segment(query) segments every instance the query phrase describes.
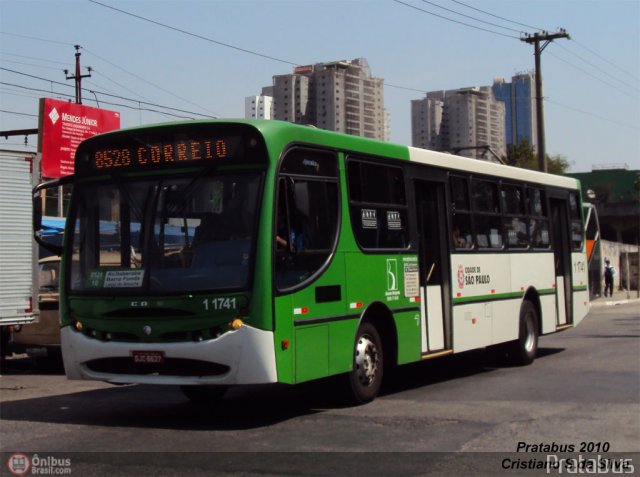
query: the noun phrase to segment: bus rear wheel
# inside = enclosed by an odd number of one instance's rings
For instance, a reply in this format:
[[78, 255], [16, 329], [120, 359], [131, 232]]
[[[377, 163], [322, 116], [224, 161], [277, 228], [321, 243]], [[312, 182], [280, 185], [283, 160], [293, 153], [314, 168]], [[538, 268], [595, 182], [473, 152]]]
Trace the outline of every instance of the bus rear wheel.
[[346, 387], [348, 401], [353, 404], [363, 404], [372, 401], [378, 394], [382, 383], [384, 363], [384, 355], [380, 337], [376, 327], [369, 323], [363, 323], [359, 328], [356, 337], [354, 350], [353, 367], [352, 371], [346, 375], [347, 383]]
[[538, 315], [535, 307], [531, 301], [525, 300], [521, 306], [519, 322], [519, 336], [517, 340], [512, 343], [509, 352], [510, 361], [516, 365], [527, 365], [532, 363], [536, 357], [538, 346], [538, 337], [539, 333], [538, 326]]
[[225, 386], [214, 386], [192, 385], [184, 385], [179, 387], [184, 395], [193, 402], [200, 403], [212, 403], [221, 400], [229, 388]]

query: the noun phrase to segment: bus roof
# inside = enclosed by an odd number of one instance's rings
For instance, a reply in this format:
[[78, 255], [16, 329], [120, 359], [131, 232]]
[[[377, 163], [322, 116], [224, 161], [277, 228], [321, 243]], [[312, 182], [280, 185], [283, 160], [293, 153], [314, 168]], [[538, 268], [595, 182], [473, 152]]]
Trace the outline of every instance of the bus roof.
[[521, 168], [475, 159], [412, 147], [409, 147], [411, 161], [422, 163], [454, 170], [465, 171], [463, 172], [489, 175], [504, 178], [524, 181], [565, 188], [579, 189], [579, 181], [573, 178]]
[[[394, 159], [405, 160], [443, 168], [493, 176], [516, 180], [520, 180], [565, 188], [579, 189], [579, 181], [568, 177], [544, 173], [460, 156], [366, 138], [278, 120], [246, 119], [210, 119], [203, 120], [171, 122], [146, 125], [108, 132], [100, 136], [116, 135], [124, 133], [170, 128], [187, 124], [199, 125], [208, 124], [243, 124], [253, 127], [263, 135], [268, 137], [267, 146], [278, 152], [292, 142], [319, 145], [356, 153], [367, 154]], [[291, 140], [295, 135], [295, 141]]]

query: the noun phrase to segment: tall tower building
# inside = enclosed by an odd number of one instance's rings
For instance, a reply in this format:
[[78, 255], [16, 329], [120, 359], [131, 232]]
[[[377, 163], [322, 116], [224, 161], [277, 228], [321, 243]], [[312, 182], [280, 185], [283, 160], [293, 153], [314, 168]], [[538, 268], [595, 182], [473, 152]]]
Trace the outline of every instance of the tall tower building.
[[370, 68], [365, 58], [296, 67], [292, 74], [273, 76], [274, 102], [274, 118], [302, 124], [311, 124], [319, 128], [383, 140], [388, 138], [388, 122], [384, 108], [383, 93], [383, 80], [371, 76]]
[[535, 81], [533, 71], [514, 75], [510, 84], [502, 78], [495, 79], [492, 88], [494, 94], [497, 100], [505, 103], [505, 139], [507, 145], [514, 145], [520, 143], [523, 139], [535, 147], [537, 146], [537, 135], [535, 97]]

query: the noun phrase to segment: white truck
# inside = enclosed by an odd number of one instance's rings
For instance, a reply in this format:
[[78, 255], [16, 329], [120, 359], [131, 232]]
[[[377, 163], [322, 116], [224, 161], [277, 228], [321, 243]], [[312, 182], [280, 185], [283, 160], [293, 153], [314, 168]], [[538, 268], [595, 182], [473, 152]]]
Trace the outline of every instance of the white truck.
[[34, 322], [39, 315], [38, 302], [38, 276], [37, 272], [38, 250], [33, 234], [33, 208], [32, 189], [37, 184], [39, 173], [38, 155], [34, 153], [6, 150], [0, 150], [0, 319], [1, 353], [3, 357], [7, 354], [8, 346], [14, 327]]

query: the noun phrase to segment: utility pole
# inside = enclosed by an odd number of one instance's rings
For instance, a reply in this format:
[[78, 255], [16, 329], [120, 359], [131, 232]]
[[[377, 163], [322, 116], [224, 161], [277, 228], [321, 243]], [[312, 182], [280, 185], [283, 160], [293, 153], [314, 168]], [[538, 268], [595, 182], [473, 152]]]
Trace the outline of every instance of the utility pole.
[[69, 70], [65, 69], [64, 71], [67, 80], [74, 79], [75, 81], [75, 88], [76, 104], [82, 104], [82, 93], [81, 82], [83, 78], [91, 77], [92, 68], [90, 67], [87, 68], [89, 74], [81, 75], [80, 60], [81, 53], [79, 51], [81, 47], [79, 45], [75, 45], [76, 52], [75, 55], [75, 75], [69, 77]]
[[[566, 30], [561, 28], [557, 33], [550, 34], [545, 31], [531, 35], [526, 33], [520, 40], [534, 45], [535, 65], [536, 110], [537, 128], [538, 156], [539, 170], [543, 172], [547, 172], [544, 126], [542, 81], [540, 56], [542, 52], [551, 41], [558, 38], [564, 38], [571, 39]], [[541, 47], [540, 42], [544, 42]]]

